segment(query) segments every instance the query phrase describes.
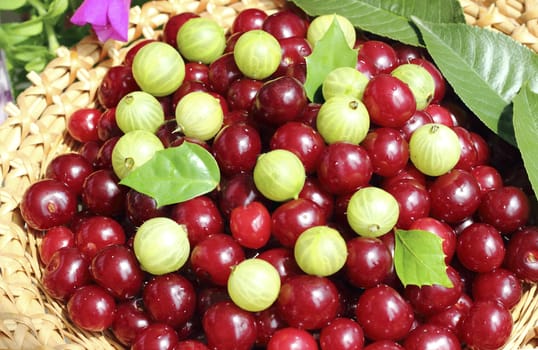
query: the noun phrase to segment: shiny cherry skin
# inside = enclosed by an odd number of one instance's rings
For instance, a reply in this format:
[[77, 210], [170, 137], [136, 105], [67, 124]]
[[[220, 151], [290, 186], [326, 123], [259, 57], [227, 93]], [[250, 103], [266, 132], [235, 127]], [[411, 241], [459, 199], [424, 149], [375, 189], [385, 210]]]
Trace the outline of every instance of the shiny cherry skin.
[[152, 320], [169, 325], [174, 328], [178, 328], [184, 325], [194, 314], [196, 306], [196, 293], [194, 287], [191, 282], [179, 274], [175, 273], [164, 274], [166, 275], [153, 276], [147, 283], [143, 289], [142, 295], [145, 307]]
[[101, 107], [108, 108], [116, 107], [121, 98], [129, 93], [140, 89], [133, 76], [131, 66], [127, 65], [119, 65], [110, 68], [105, 75], [97, 91], [97, 97]]
[[432, 119], [434, 123], [437, 123], [452, 127], [456, 126], [455, 120], [451, 112], [445, 106], [434, 103], [430, 103], [424, 110], [425, 112], [429, 114]]
[[162, 323], [152, 323], [141, 331], [136, 337], [131, 346], [130, 350], [146, 350], [150, 349], [155, 350], [172, 350], [174, 346], [178, 343], [179, 339], [177, 332], [171, 327]]
[[334, 210], [335, 202], [334, 196], [325, 190], [321, 185], [317, 177], [313, 176], [308, 176], [306, 179], [302, 189], [299, 194], [299, 198], [307, 199], [313, 202], [319, 206], [322, 210], [323, 214], [327, 221], [331, 218]]
[[474, 300], [495, 300], [500, 302], [505, 305], [507, 309], [511, 309], [521, 300], [522, 294], [522, 286], [521, 282], [514, 273], [504, 268], [499, 268], [492, 271], [478, 274], [474, 279], [472, 283], [472, 295]]
[[181, 340], [177, 343], [176, 343], [172, 350], [209, 350], [209, 348], [203, 343], [199, 341], [195, 340]]
[[319, 341], [322, 350], [362, 350], [364, 343], [364, 335], [362, 329], [357, 322], [350, 318], [341, 317], [333, 320], [326, 326], [321, 329]]
[[502, 237], [499, 231], [492, 226], [484, 223], [476, 222], [468, 226], [458, 235], [457, 242], [456, 253], [463, 266], [472, 271], [479, 272], [488, 272], [500, 267], [504, 260], [505, 254], [505, 245]]
[[78, 225], [75, 234], [75, 239], [76, 245], [80, 252], [91, 259], [101, 250], [108, 246], [115, 245], [123, 245], [126, 241], [126, 235], [124, 230], [120, 223], [114, 219], [106, 216], [92, 216], [82, 220]]
[[487, 301], [476, 301], [471, 307], [468, 314], [463, 320], [460, 328], [461, 334], [461, 340], [471, 347], [485, 349], [496, 349], [504, 345], [510, 335], [513, 324], [512, 316], [506, 307], [502, 304], [496, 301], [489, 300]]
[[370, 288], [384, 281], [388, 276], [392, 269], [392, 256], [388, 247], [379, 238], [360, 237], [356, 237], [347, 241], [347, 250], [348, 254], [345, 266], [345, 274], [349, 282], [355, 286], [361, 288]]
[[197, 277], [203, 280], [206, 280], [218, 286], [225, 286], [231, 272], [231, 268], [245, 259], [245, 254], [243, 248], [229, 235], [222, 233], [217, 233], [207, 237], [194, 246], [191, 252], [190, 262]]
[[231, 83], [227, 92], [226, 97], [231, 111], [232, 110], [250, 110], [253, 104], [256, 95], [262, 86], [263, 82], [259, 80], [252, 79], [244, 77], [236, 80]]
[[98, 141], [99, 139], [97, 128], [99, 120], [101, 116], [101, 111], [96, 108], [81, 108], [74, 111], [68, 118], [66, 128], [70, 136], [74, 139], [80, 142]]
[[151, 218], [162, 216], [168, 216], [170, 210], [170, 206], [158, 206], [156, 200], [150, 196], [139, 192], [133, 189], [129, 189], [126, 195], [125, 212], [126, 216], [133, 225], [139, 226], [147, 220]]
[[534, 226], [527, 226], [512, 234], [508, 242], [505, 257], [505, 264], [506, 268], [515, 273], [517, 277], [525, 281], [534, 282], [538, 282], [538, 265], [536, 262], [538, 259], [538, 227]]
[[209, 70], [208, 66], [202, 63], [198, 62], [185, 62], [185, 76], [184, 81], [198, 81], [203, 83], [209, 85]]
[[[306, 57], [312, 53], [312, 49], [305, 37], [290, 37], [288, 38], [280, 39], [279, 42], [282, 51], [282, 55], [280, 63], [276, 71], [273, 75], [274, 78], [282, 75], [288, 75], [295, 76], [294, 74], [290, 74], [290, 69], [306, 64]], [[297, 79], [303, 82], [302, 79]]]
[[375, 341], [371, 343], [364, 347], [364, 350], [404, 350], [404, 348], [398, 343], [393, 341], [387, 340], [378, 340], [380, 341]]
[[80, 287], [91, 282], [91, 276], [89, 270], [90, 261], [76, 248], [64, 247], [55, 252], [52, 256], [48, 265], [45, 267], [41, 281], [46, 292], [53, 298], [61, 300], [68, 300], [72, 293]]
[[373, 173], [373, 165], [367, 151], [361, 146], [349, 143], [341, 142], [337, 142], [326, 146], [322, 155], [317, 172], [318, 178], [325, 189], [332, 194], [339, 195], [353, 192], [359, 188], [367, 185], [372, 177]]
[[84, 181], [88, 175], [92, 173], [94, 169], [91, 163], [81, 155], [77, 153], [66, 153], [57, 156], [48, 164], [45, 173], [45, 177], [51, 179], [55, 179], [64, 183], [74, 194], [78, 195], [82, 192], [82, 188]]
[[437, 235], [442, 239], [442, 243], [443, 251], [445, 255], [445, 263], [449, 264], [452, 259], [454, 255], [456, 250], [457, 240], [455, 232], [453, 228], [444, 222], [431, 217], [424, 217], [415, 220], [409, 227], [410, 230], [422, 230], [431, 232]]
[[100, 141], [105, 141], [112, 137], [117, 136], [121, 136], [123, 133], [117, 124], [116, 119], [116, 108], [112, 107], [104, 110], [100, 117], [98, 122], [97, 129], [98, 136]]
[[358, 59], [363, 60], [371, 64], [375, 67], [375, 74], [384, 73], [390, 73], [399, 63], [397, 54], [393, 47], [387, 43], [377, 40], [367, 40], [360, 45], [358, 53]]
[[111, 160], [112, 152], [116, 144], [120, 137], [121, 136], [114, 136], [105, 141], [101, 143], [97, 153], [94, 161], [92, 164], [96, 170], [103, 169], [112, 170], [112, 164]]
[[472, 216], [481, 204], [480, 188], [472, 174], [467, 171], [460, 169], [454, 169], [449, 172], [436, 178], [429, 187], [429, 191], [431, 203], [431, 216], [449, 223], [456, 223], [461, 221], [468, 217]]
[[415, 220], [428, 216], [430, 212], [430, 198], [427, 188], [415, 180], [408, 179], [395, 182], [390, 182], [390, 184], [383, 188], [388, 192], [393, 195], [399, 205], [400, 214], [397, 223], [397, 227], [404, 229], [408, 229]]
[[178, 223], [186, 226], [189, 240], [192, 246], [194, 246], [210, 235], [224, 232], [224, 221], [214, 201], [209, 196], [203, 195], [186, 201], [172, 205], [170, 212], [170, 217]]
[[258, 92], [255, 99], [252, 110], [254, 118], [263, 124], [277, 126], [284, 124], [286, 122], [296, 120], [307, 104], [307, 97], [302, 83], [298, 80], [292, 77], [286, 76], [282, 76], [265, 82]]
[[363, 330], [366, 337], [372, 340], [399, 340], [404, 338], [408, 333], [415, 320], [412, 306], [394, 289], [384, 284], [380, 284], [365, 290], [361, 295], [358, 300], [355, 312], [356, 319]]
[[262, 29], [272, 35], [278, 40], [289, 38], [298, 37], [302, 38], [306, 37], [306, 33], [308, 24], [304, 19], [292, 11], [288, 10], [281, 10], [270, 15], [263, 21]]
[[270, 149], [285, 149], [290, 151], [297, 155], [303, 164], [307, 173], [311, 173], [315, 172], [320, 162], [321, 156], [325, 147], [325, 143], [321, 135], [313, 128], [301, 122], [287, 122], [279, 127], [274, 133], [270, 141]]
[[292, 276], [283, 281], [276, 303], [279, 314], [288, 325], [308, 330], [318, 329], [323, 327], [336, 317], [340, 311], [342, 306], [337, 287], [329, 278], [302, 274], [296, 276]]
[[503, 233], [508, 234], [515, 231], [526, 224], [529, 218], [530, 212], [530, 206], [528, 197], [520, 188], [512, 186], [503, 186], [505, 187], [490, 191], [484, 195], [478, 209], [479, 218], [484, 222], [492, 225]]
[[427, 323], [437, 325], [443, 327], [452, 331], [457, 335], [459, 334], [459, 326], [462, 319], [467, 315], [470, 308], [473, 303], [473, 301], [469, 295], [463, 292], [462, 294], [456, 303], [437, 313], [435, 313], [427, 317]]
[[460, 275], [452, 266], [448, 266], [446, 272], [449, 278], [452, 283], [452, 287], [447, 287], [436, 284], [419, 286], [413, 285], [407, 285], [405, 289], [404, 294], [411, 304], [416, 312], [422, 315], [430, 315], [441, 311], [457, 302], [463, 292], [463, 284]]
[[65, 226], [56, 226], [47, 230], [40, 243], [38, 247], [39, 256], [41, 261], [46, 267], [49, 263], [53, 254], [58, 250], [65, 247], [75, 247], [75, 237], [73, 231], [69, 227]]
[[133, 252], [125, 246], [120, 244], [108, 246], [99, 251], [92, 260], [90, 266], [90, 272], [95, 282], [104, 288], [114, 297], [119, 300], [131, 299], [138, 295], [142, 288], [145, 276]]
[[416, 104], [414, 96], [408, 85], [399, 79], [388, 74], [381, 74], [372, 78], [368, 83], [365, 88], [363, 96], [363, 101], [369, 113], [370, 117], [372, 123], [378, 126], [400, 128], [412, 117], [416, 110]]
[[103, 331], [111, 326], [114, 320], [116, 305], [114, 298], [102, 287], [95, 285], [86, 285], [77, 289], [70, 298], [67, 304], [67, 312], [72, 322], [78, 327], [85, 330], [97, 332]]
[[416, 64], [426, 69], [430, 74], [434, 80], [435, 89], [433, 98], [431, 102], [434, 103], [438, 103], [442, 101], [445, 96], [446, 92], [446, 83], [445, 79], [442, 74], [436, 66], [430, 61], [422, 57], [411, 58], [410, 63]]
[[311, 227], [326, 224], [326, 220], [320, 207], [313, 202], [306, 199], [298, 198], [286, 202], [278, 206], [271, 214], [271, 228], [273, 237], [283, 246], [289, 248], [293, 247], [297, 239], [302, 232]]
[[258, 8], [248, 8], [240, 11], [234, 20], [230, 29], [231, 33], [244, 32], [257, 29], [262, 29], [263, 23], [268, 16], [266, 12]]
[[43, 179], [33, 183], [25, 190], [20, 203], [20, 209], [22, 217], [28, 226], [37, 230], [46, 230], [52, 227], [61, 225], [68, 224], [77, 210], [77, 198], [74, 192], [67, 187], [64, 183], [54, 179]]
[[257, 189], [253, 180], [252, 173], [239, 173], [227, 179], [223, 179], [217, 198], [217, 205], [224, 217], [229, 218], [232, 210], [238, 206], [243, 206], [253, 201], [265, 201], [265, 199]]
[[266, 347], [269, 341], [277, 330], [284, 328], [288, 325], [284, 322], [281, 318], [278, 313], [277, 307], [273, 305], [268, 308], [264, 310], [257, 312], [254, 314], [256, 322], [256, 331], [257, 333], [256, 346], [261, 347]]
[[428, 324], [422, 324], [413, 329], [405, 339], [403, 343], [405, 350], [419, 350], [433, 348], [440, 350], [458, 350], [462, 348], [456, 335], [451, 331], [438, 325]]
[[101, 142], [95, 141], [91, 141], [89, 142], [83, 143], [79, 151], [79, 154], [83, 156], [86, 159], [93, 165], [95, 163], [98, 152], [101, 146]]
[[361, 146], [367, 151], [372, 163], [374, 173], [384, 177], [390, 177], [395, 175], [399, 172], [404, 169], [408, 162], [409, 158], [409, 150], [408, 143], [397, 129], [381, 127], [373, 130], [368, 133], [365, 139], [361, 142]]
[[82, 196], [82, 201], [86, 208], [98, 215], [113, 216], [117, 215], [123, 212], [125, 203], [125, 199], [128, 188], [119, 184], [119, 180], [112, 170], [102, 169], [101, 170], [97, 170], [88, 175], [83, 185]]
[[267, 350], [281, 350], [288, 349], [315, 350], [319, 349], [317, 342], [312, 334], [302, 329], [293, 327], [286, 327], [275, 331], [275, 332], [269, 341], [267, 345]]
[[114, 320], [110, 327], [111, 331], [118, 340], [123, 344], [127, 346], [131, 345], [131, 344], [139, 333], [144, 329], [150, 325], [151, 321], [148, 315], [143, 310], [141, 306], [141, 299], [134, 299], [126, 301], [117, 304]]
[[234, 123], [222, 129], [217, 135], [213, 141], [212, 148], [213, 154], [218, 164], [220, 169], [225, 176], [230, 176], [242, 172], [251, 172], [256, 164], [257, 158], [262, 149], [262, 144], [261, 137], [256, 128], [246, 123]]
[[477, 164], [478, 160], [478, 154], [473, 142], [473, 139], [470, 132], [465, 128], [461, 126], [456, 126], [452, 128], [458, 137], [460, 144], [461, 148], [460, 157], [457, 163], [454, 168], [461, 169], [469, 171]]
[[246, 248], [257, 249], [264, 247], [271, 237], [271, 215], [267, 208], [260, 202], [255, 201], [244, 206], [234, 208], [231, 213], [229, 225], [232, 236], [239, 244]]
[[252, 348], [256, 341], [256, 321], [253, 314], [238, 307], [230, 301], [222, 301], [211, 306], [204, 314], [202, 319], [202, 323], [209, 347], [221, 350], [248, 350]]
[[235, 62], [234, 57], [232, 52], [225, 54], [218, 58], [209, 65], [209, 73], [208, 71], [209, 84], [212, 90], [220, 94], [225, 95], [231, 83], [237, 79], [243, 77], [243, 75], [237, 66]]
[[429, 114], [422, 110], [417, 110], [399, 129], [403, 136], [406, 141], [409, 142], [412, 133], [421, 126], [429, 123], [433, 123], [433, 120]]
[[273, 248], [267, 249], [258, 254], [257, 258], [262, 259], [268, 262], [276, 268], [282, 281], [291, 276], [302, 274], [301, 270], [297, 264], [294, 257], [293, 250], [288, 248], [280, 247]]

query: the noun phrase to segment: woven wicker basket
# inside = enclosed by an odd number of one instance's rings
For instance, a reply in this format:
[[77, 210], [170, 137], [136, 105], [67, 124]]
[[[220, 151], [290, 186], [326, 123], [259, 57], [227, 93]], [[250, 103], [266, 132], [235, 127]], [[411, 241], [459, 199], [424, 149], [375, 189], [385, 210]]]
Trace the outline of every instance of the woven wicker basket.
[[[132, 8], [130, 14], [129, 44], [125, 45], [112, 41], [102, 44], [93, 37], [87, 37], [71, 49], [63, 48], [59, 49], [56, 57], [41, 74], [32, 73], [27, 76], [33, 85], [19, 95], [16, 104], [7, 105], [8, 120], [0, 127], [0, 179], [2, 184], [0, 198], [0, 349], [107, 349], [122, 348], [110, 336], [85, 332], [75, 328], [68, 320], [63, 306], [45, 294], [40, 286], [41, 268], [37, 253], [40, 236], [26, 228], [18, 210], [18, 205], [23, 193], [29, 184], [42, 177], [47, 164], [56, 155], [77, 149], [77, 144], [68, 137], [65, 130], [66, 119], [75, 109], [95, 105], [96, 91], [102, 78], [109, 67], [120, 64], [127, 50], [138, 40], [144, 38], [156, 38], [160, 33], [159, 29], [171, 15], [186, 11], [191, 11], [214, 18], [225, 27], [229, 27], [238, 11], [248, 7], [257, 7], [271, 12], [280, 6], [279, 2], [267, 0], [170, 0], [148, 2], [142, 7]], [[478, 1], [460, 0], [469, 24], [487, 27], [504, 32], [533, 49], [538, 51], [538, 0], [520, 0]], [[535, 330], [538, 325], [538, 288], [534, 285], [529, 285], [521, 301], [513, 310], [515, 324], [512, 337], [504, 349], [532, 349], [536, 337]]]

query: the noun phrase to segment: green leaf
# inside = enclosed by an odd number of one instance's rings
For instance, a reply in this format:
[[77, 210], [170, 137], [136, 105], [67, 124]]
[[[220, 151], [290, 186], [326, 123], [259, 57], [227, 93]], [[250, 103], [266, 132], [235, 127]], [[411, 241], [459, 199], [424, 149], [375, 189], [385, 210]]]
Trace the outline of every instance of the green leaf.
[[6, 23], [0, 24], [0, 27], [3, 38], [0, 41], [5, 41], [11, 44], [15, 44], [21, 42], [25, 40], [29, 37], [41, 34], [43, 30], [43, 23], [40, 18], [35, 18], [22, 22], [10, 23]]
[[339, 67], [355, 67], [357, 62], [357, 52], [350, 48], [340, 27], [337, 20], [333, 19], [332, 23], [323, 37], [316, 44], [311, 54], [306, 57], [307, 72], [305, 84], [304, 85], [307, 96], [311, 101], [321, 102], [322, 99], [318, 91], [328, 73]]
[[5, 10], [9, 11], [18, 9], [22, 7], [26, 4], [26, 0], [0, 0], [0, 10], [4, 11]]
[[538, 111], [538, 94], [532, 91], [528, 85], [526, 85], [514, 99], [514, 107], [513, 122], [517, 144], [523, 159], [524, 165], [535, 195], [538, 195], [538, 154], [535, 152], [538, 147], [538, 116], [535, 111]]
[[335, 13], [345, 16], [358, 28], [368, 32], [417, 46], [423, 45], [417, 30], [410, 20], [412, 15], [434, 22], [445, 23], [466, 23], [460, 3], [456, 0], [428, 0], [427, 6], [423, 0], [292, 0], [308, 14], [312, 16]]
[[120, 181], [120, 184], [125, 185], [154, 198], [159, 206], [179, 203], [209, 192], [216, 188], [220, 180], [220, 172], [216, 161], [210, 153], [203, 147], [193, 143], [185, 142], [177, 147], [167, 148], [157, 152], [152, 159], [130, 173]]
[[446, 272], [445, 256], [443, 252], [442, 243], [442, 239], [433, 233], [421, 230], [405, 230], [397, 229], [395, 232], [395, 240], [394, 263], [396, 272], [403, 285], [415, 285], [419, 286], [436, 284], [448, 287], [452, 287], [452, 283]]
[[440, 70], [460, 98], [475, 115], [490, 129], [511, 144], [515, 146], [515, 140], [512, 119], [512, 100], [527, 79], [533, 79], [530, 83], [534, 91], [538, 85], [538, 60], [532, 51], [504, 34], [486, 29], [462, 24], [437, 24], [414, 18], [415, 22], [420, 30], [429, 53]]
[[43, 16], [43, 20], [48, 23], [51, 24], [55, 24], [64, 14], [68, 8], [69, 3], [68, 0], [53, 0], [50, 4], [46, 14]]

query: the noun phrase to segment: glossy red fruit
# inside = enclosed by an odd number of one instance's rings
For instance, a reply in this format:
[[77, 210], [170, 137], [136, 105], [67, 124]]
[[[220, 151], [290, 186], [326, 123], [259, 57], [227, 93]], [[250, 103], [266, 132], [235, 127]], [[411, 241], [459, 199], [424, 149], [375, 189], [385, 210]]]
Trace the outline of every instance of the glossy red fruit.
[[125, 215], [133, 225], [138, 226], [142, 225], [146, 221], [151, 218], [162, 216], [169, 216], [170, 206], [158, 206], [156, 200], [152, 197], [139, 192], [133, 189], [129, 189], [126, 195]]
[[268, 16], [264, 21], [262, 27], [263, 30], [269, 33], [279, 40], [287, 38], [299, 37], [303, 39], [306, 35], [308, 24], [304, 19], [292, 11], [290, 10], [282, 10]]
[[36, 230], [45, 230], [55, 226], [68, 224], [77, 210], [77, 199], [75, 193], [60, 181], [52, 179], [43, 179], [31, 184], [25, 191], [21, 199], [20, 206], [21, 215], [27, 225]]
[[421, 350], [433, 348], [437, 350], [458, 350], [462, 348], [456, 335], [451, 331], [445, 328], [431, 324], [422, 324], [413, 329], [405, 339], [403, 343], [405, 350]]
[[327, 146], [323, 152], [317, 172], [318, 178], [322, 186], [329, 192], [336, 195], [346, 194], [351, 193], [360, 188], [367, 185], [372, 177], [373, 173], [373, 166], [367, 151], [362, 147], [358, 145], [342, 142], [337, 142]]
[[427, 319], [427, 323], [437, 325], [449, 329], [457, 335], [459, 335], [459, 326], [462, 319], [467, 315], [470, 308], [473, 303], [473, 301], [468, 294], [463, 293], [460, 297], [457, 302], [445, 309], [437, 313], [430, 315]]
[[192, 246], [194, 246], [210, 235], [224, 232], [224, 221], [214, 201], [208, 196], [202, 195], [186, 201], [172, 205], [170, 212], [170, 217], [180, 224], [186, 226], [189, 240]]
[[530, 213], [530, 206], [528, 197], [520, 188], [512, 186], [507, 186], [490, 191], [484, 195], [478, 209], [479, 216], [482, 221], [493, 226], [503, 233], [508, 234], [513, 232], [527, 223]]
[[96, 108], [82, 108], [74, 111], [68, 118], [66, 128], [70, 136], [74, 139], [80, 142], [97, 141], [99, 140], [97, 129], [98, 123], [101, 116], [101, 111]]
[[381, 239], [364, 237], [356, 237], [347, 241], [347, 250], [348, 254], [345, 266], [345, 274], [349, 282], [355, 286], [361, 288], [370, 288], [384, 281], [388, 276], [392, 269], [393, 265], [391, 252]]
[[171, 16], [163, 27], [162, 40], [170, 45], [175, 48], [177, 48], [177, 33], [183, 24], [190, 19], [199, 17], [199, 15], [193, 12], [183, 12], [176, 15]]
[[236, 80], [231, 83], [226, 95], [226, 97], [231, 111], [238, 110], [250, 110], [253, 104], [256, 95], [260, 89], [263, 85], [263, 81], [248, 78], [244, 77]]
[[324, 189], [322, 187], [317, 177], [313, 176], [306, 177], [306, 179], [302, 189], [299, 194], [299, 198], [307, 199], [315, 203], [321, 208], [325, 218], [329, 220], [332, 216], [335, 204], [334, 196]]
[[108, 108], [116, 107], [121, 98], [129, 93], [140, 89], [133, 76], [131, 66], [125, 65], [118, 65], [110, 68], [105, 75], [97, 91], [97, 97], [101, 107]]
[[104, 216], [91, 216], [84, 219], [79, 223], [75, 232], [75, 239], [76, 245], [80, 252], [90, 259], [91, 259], [101, 250], [108, 246], [115, 245], [123, 245], [126, 241], [126, 236], [123, 227], [114, 219]]
[[134, 299], [117, 304], [114, 320], [110, 328], [115, 337], [123, 344], [129, 346], [140, 332], [150, 325], [151, 321], [146, 313], [142, 310], [140, 299]]
[[45, 173], [46, 178], [58, 180], [66, 185], [74, 194], [78, 195], [82, 192], [82, 188], [84, 181], [88, 175], [92, 173], [94, 169], [91, 163], [81, 155], [77, 153], [67, 153], [56, 156], [47, 166]]
[[297, 155], [303, 164], [307, 173], [311, 173], [315, 172], [320, 162], [321, 156], [325, 147], [325, 143], [321, 135], [313, 128], [303, 123], [294, 121], [292, 122], [288, 122], [279, 127], [274, 133], [271, 138], [269, 147], [273, 150], [276, 149], [285, 149], [290, 151]]
[[268, 17], [267, 13], [262, 10], [258, 8], [248, 8], [239, 12], [234, 20], [230, 29], [231, 33], [245, 32], [251, 30], [257, 29], [261, 29], [263, 25], [264, 20]]
[[455, 254], [457, 242], [456, 234], [453, 228], [444, 222], [430, 217], [424, 217], [415, 220], [409, 227], [410, 230], [421, 230], [428, 231], [437, 235], [442, 239], [442, 245], [443, 251], [445, 255], [445, 263], [449, 264]]
[[281, 318], [278, 313], [277, 307], [273, 305], [268, 308], [254, 314], [256, 321], [256, 331], [257, 335], [256, 344], [258, 346], [266, 346], [276, 331], [283, 328], [287, 326], [285, 322]]
[[472, 295], [474, 300], [495, 300], [500, 302], [505, 305], [507, 309], [511, 309], [521, 300], [522, 294], [522, 286], [521, 282], [513, 272], [503, 268], [499, 268], [489, 272], [478, 274], [474, 279], [472, 283]]
[[209, 348], [203, 343], [199, 341], [195, 340], [182, 340], [175, 344], [175, 346], [171, 349], [174, 350], [209, 350]]
[[393, 47], [387, 43], [377, 40], [367, 40], [359, 46], [358, 59], [367, 62], [375, 67], [375, 74], [382, 73], [390, 73], [399, 63], [397, 54]]
[[312, 330], [321, 328], [326, 325], [337, 316], [342, 307], [337, 287], [331, 280], [325, 277], [307, 275], [303, 275], [292, 276], [283, 281], [278, 298], [276, 302], [279, 314], [286, 323], [291, 326], [308, 330]]
[[142, 295], [145, 307], [152, 320], [157, 322], [166, 324], [176, 329], [184, 325], [194, 314], [196, 306], [196, 295], [194, 287], [191, 282], [181, 275], [174, 273], [157, 276], [152, 277], [144, 287]]
[[89, 272], [89, 260], [76, 248], [65, 247], [60, 249], [53, 254], [48, 265], [45, 267], [41, 281], [46, 292], [53, 298], [63, 300], [67, 300], [78, 288], [91, 282], [91, 276]]
[[146, 350], [150, 349], [155, 350], [172, 350], [179, 340], [177, 332], [171, 327], [165, 324], [159, 323], [152, 323], [138, 334], [132, 344], [130, 350]]
[[372, 78], [366, 86], [363, 97], [363, 101], [369, 113], [372, 123], [384, 127], [400, 128], [412, 117], [416, 110], [416, 104], [414, 96], [408, 85], [399, 79], [388, 74], [381, 74]]
[[230, 301], [223, 301], [213, 305], [203, 314], [202, 323], [209, 347], [216, 350], [248, 350], [252, 348], [256, 340], [256, 321], [252, 313], [242, 310]]
[[294, 349], [309, 350], [318, 350], [319, 348], [315, 339], [312, 334], [302, 329], [291, 327], [286, 327], [275, 331], [275, 332], [269, 341], [267, 345], [267, 350], [290, 350]]
[[404, 347], [403, 347], [396, 342], [388, 340], [379, 340], [381, 341], [376, 341], [369, 344], [365, 347], [364, 346], [364, 350], [404, 350]]
[[264, 198], [257, 189], [253, 180], [252, 173], [239, 173], [227, 179], [223, 179], [218, 195], [217, 202], [218, 200], [218, 207], [223, 215], [228, 218], [235, 207], [247, 205], [253, 201], [260, 201], [265, 202]]
[[363, 349], [364, 341], [364, 335], [362, 329], [357, 322], [350, 318], [337, 318], [321, 329], [319, 341], [322, 350], [359, 350]]
[[380, 284], [363, 292], [359, 298], [356, 308], [355, 313], [358, 322], [363, 329], [365, 336], [372, 340], [399, 340], [404, 338], [408, 333], [415, 320], [413, 310], [410, 304], [394, 289], [384, 284]]
[[198, 278], [218, 286], [226, 286], [228, 278], [231, 272], [232, 267], [245, 259], [245, 254], [242, 247], [229, 235], [221, 233], [210, 235], [198, 243], [191, 251], [190, 262], [194, 272]]
[[307, 229], [314, 226], [325, 225], [326, 219], [320, 207], [313, 202], [306, 199], [299, 198], [293, 199], [280, 205], [271, 213], [271, 228], [273, 237], [283, 246], [289, 248], [293, 247], [300, 234]]
[[262, 251], [257, 257], [257, 258], [265, 260], [275, 267], [278, 272], [280, 276], [282, 281], [291, 276], [302, 274], [302, 271], [297, 264], [295, 260], [293, 250], [288, 248], [280, 247], [275, 247]]
[[109, 216], [114, 216], [123, 212], [125, 204], [125, 199], [128, 188], [119, 184], [119, 180], [112, 170], [103, 169], [95, 171], [89, 175], [84, 182], [82, 193], [82, 201], [86, 208], [95, 214]]
[[504, 260], [505, 254], [505, 246], [504, 241], [499, 231], [492, 226], [488, 224], [478, 222], [468, 226], [458, 235], [456, 252], [459, 260], [467, 269], [477, 272], [488, 272], [500, 267]]
[[66, 226], [56, 226], [47, 230], [40, 243], [38, 247], [39, 256], [42, 262], [46, 267], [49, 263], [53, 254], [58, 250], [65, 247], [75, 247], [75, 238], [74, 234], [71, 229]]
[[367, 151], [372, 163], [374, 173], [384, 177], [390, 177], [395, 175], [404, 169], [408, 162], [409, 158], [409, 150], [408, 143], [397, 129], [381, 127], [373, 130], [368, 133], [365, 139], [361, 142], [361, 146]]
[[429, 193], [425, 186], [424, 186], [415, 180], [407, 179], [403, 180], [390, 182], [389, 185], [383, 188], [393, 196], [399, 204], [399, 215], [397, 223], [397, 227], [403, 229], [407, 229], [418, 219], [426, 217], [429, 215], [431, 206]]
[[114, 320], [116, 304], [113, 297], [102, 287], [95, 285], [87, 285], [77, 289], [70, 298], [67, 304], [67, 312], [72, 322], [78, 327], [85, 330], [96, 332], [103, 331], [111, 326]]
[[231, 233], [235, 240], [244, 247], [254, 249], [258, 249], [264, 247], [269, 240], [271, 235], [271, 214], [262, 203], [255, 201], [244, 206], [234, 208], [231, 213], [229, 226], [230, 226]]
[[443, 100], [446, 93], [446, 82], [442, 74], [436, 66], [430, 61], [421, 57], [411, 58], [410, 63], [412, 63], [421, 66], [427, 70], [433, 78], [435, 87], [433, 99], [432, 99], [431, 103], [438, 103]]
[[131, 299], [138, 295], [142, 288], [145, 276], [133, 252], [125, 246], [117, 244], [109, 246], [99, 251], [92, 260], [90, 266], [90, 272], [95, 282], [104, 288], [114, 297], [119, 300]]
[[516, 274], [519, 279], [531, 282], [538, 282], [538, 265], [536, 262], [538, 259], [538, 227], [534, 226], [528, 226], [523, 228], [519, 231], [513, 234], [507, 244], [507, 248], [505, 256], [505, 264], [508, 269]]
[[513, 323], [512, 317], [509, 311], [502, 304], [495, 301], [490, 300], [488, 301], [476, 301], [470, 309], [468, 314], [463, 320], [460, 328], [461, 332], [461, 340], [471, 347], [482, 349], [497, 349], [503, 346], [507, 341], [512, 329]]

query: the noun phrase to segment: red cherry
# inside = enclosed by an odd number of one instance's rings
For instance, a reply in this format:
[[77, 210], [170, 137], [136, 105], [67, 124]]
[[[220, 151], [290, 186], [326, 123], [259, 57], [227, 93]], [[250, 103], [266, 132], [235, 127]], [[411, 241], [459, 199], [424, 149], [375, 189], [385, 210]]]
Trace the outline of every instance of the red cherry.
[[76, 290], [70, 298], [67, 304], [67, 311], [70, 319], [76, 326], [82, 329], [96, 332], [103, 331], [111, 326], [114, 320], [116, 304], [113, 297], [101, 287], [94, 285], [83, 286]]
[[230, 228], [232, 235], [238, 243], [247, 248], [255, 249], [262, 248], [269, 241], [271, 234], [271, 215], [265, 206], [261, 203], [255, 201], [241, 207], [237, 207], [232, 210], [230, 218]]

